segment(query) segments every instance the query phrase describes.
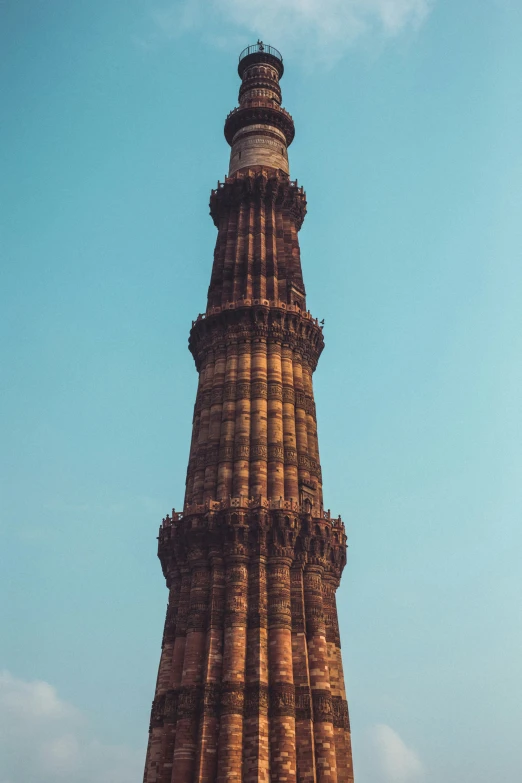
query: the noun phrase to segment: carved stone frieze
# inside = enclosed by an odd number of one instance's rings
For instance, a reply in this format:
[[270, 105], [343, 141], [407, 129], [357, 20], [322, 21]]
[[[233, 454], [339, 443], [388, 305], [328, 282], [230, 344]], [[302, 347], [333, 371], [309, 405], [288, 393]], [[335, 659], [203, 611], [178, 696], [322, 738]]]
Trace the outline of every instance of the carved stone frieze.
[[267, 387], [267, 383], [263, 381], [258, 381], [253, 383], [252, 382], [251, 391], [251, 397], [252, 399], [256, 398], [267, 399], [268, 393]]
[[284, 449], [283, 445], [269, 445], [268, 448], [268, 459], [278, 461], [284, 462]]
[[171, 689], [165, 693], [164, 714], [164, 718], [165, 722], [174, 723], [177, 721], [177, 714], [178, 698], [179, 692], [175, 689]]
[[276, 716], [286, 715], [291, 716], [295, 716], [295, 688], [293, 684], [272, 684], [269, 688], [269, 715]]
[[332, 696], [333, 724], [335, 728], [341, 728], [350, 731], [350, 726], [348, 708], [348, 703], [340, 696]]
[[[223, 339], [235, 339], [242, 341], [239, 345], [240, 350], [251, 351], [250, 341], [260, 337], [272, 343], [279, 343], [283, 342], [293, 350], [300, 352], [313, 371], [324, 346], [322, 331], [316, 321], [297, 312], [280, 312], [276, 309], [268, 308], [266, 322], [257, 320], [255, 306], [245, 306], [232, 309], [227, 308], [194, 322], [189, 339], [189, 346], [199, 370], [205, 358]], [[296, 392], [295, 404], [314, 416], [313, 401], [301, 392]], [[268, 399], [283, 399], [283, 388], [281, 383], [268, 383], [267, 390]], [[237, 382], [236, 387], [236, 399], [251, 397], [251, 384], [247, 382]], [[211, 393], [206, 391], [201, 393], [201, 409], [210, 407]], [[227, 399], [228, 393], [225, 386], [223, 398]]]
[[152, 704], [150, 720], [150, 728], [162, 725], [163, 721], [164, 710], [165, 700], [165, 695], [163, 694], [155, 697]]
[[203, 707], [204, 711], [207, 716], [216, 718], [219, 717], [220, 702], [221, 696], [221, 685], [218, 683], [212, 682], [208, 682], [204, 685], [203, 700]]
[[311, 720], [312, 718], [311, 695], [309, 685], [301, 685], [299, 686], [295, 685], [295, 714], [296, 720]]
[[318, 690], [312, 690], [312, 696], [313, 716], [314, 722], [333, 722], [333, 716], [332, 699], [330, 691], [317, 689]]
[[283, 392], [282, 399], [283, 397], [283, 402], [288, 403], [295, 404], [295, 392], [293, 387], [289, 386], [283, 386]]
[[180, 688], [178, 694], [177, 716], [178, 720], [185, 719], [194, 719], [198, 717], [201, 701], [202, 689], [198, 686], [186, 686]]
[[246, 686], [245, 690], [244, 713], [245, 718], [266, 714], [268, 709], [269, 697], [267, 684], [255, 683]]
[[236, 397], [236, 381], [230, 382], [224, 384], [223, 395], [223, 401], [235, 401]]
[[227, 682], [222, 684], [221, 699], [221, 715], [232, 714], [243, 714], [245, 694], [245, 688], [244, 684], [239, 684]]

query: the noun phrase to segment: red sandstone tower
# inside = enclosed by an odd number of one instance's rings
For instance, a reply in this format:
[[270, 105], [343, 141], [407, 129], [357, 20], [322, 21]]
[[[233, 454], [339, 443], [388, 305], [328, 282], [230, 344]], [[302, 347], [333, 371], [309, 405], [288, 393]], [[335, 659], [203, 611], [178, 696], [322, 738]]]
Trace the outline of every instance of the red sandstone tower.
[[294, 137], [293, 119], [281, 106], [282, 57], [277, 50], [259, 43], [241, 52], [239, 106], [226, 117], [225, 136], [231, 147], [229, 174], [211, 195], [210, 212], [218, 231], [206, 311], [193, 322], [189, 342], [199, 375], [183, 512], [164, 518], [159, 533], [159, 556], [169, 591], [169, 597], [144, 776], [145, 783], [351, 783], [353, 779], [349, 720], [343, 675], [335, 595], [346, 559], [346, 538], [343, 522], [324, 511], [312, 377], [324, 344], [321, 325], [307, 311], [297, 235], [307, 210], [304, 190], [290, 179], [287, 150]]

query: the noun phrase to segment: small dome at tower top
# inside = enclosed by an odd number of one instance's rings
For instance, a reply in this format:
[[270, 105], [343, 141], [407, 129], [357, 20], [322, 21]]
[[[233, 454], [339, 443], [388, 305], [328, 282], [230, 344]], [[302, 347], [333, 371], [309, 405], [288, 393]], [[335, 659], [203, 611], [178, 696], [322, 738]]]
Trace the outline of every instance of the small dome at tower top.
[[280, 52], [273, 47], [263, 43], [260, 39], [256, 44], [247, 47], [240, 53], [239, 58], [238, 72], [241, 78], [244, 70], [251, 65], [257, 62], [264, 62], [270, 64], [276, 68], [279, 74], [280, 79], [284, 73], [283, 58]]

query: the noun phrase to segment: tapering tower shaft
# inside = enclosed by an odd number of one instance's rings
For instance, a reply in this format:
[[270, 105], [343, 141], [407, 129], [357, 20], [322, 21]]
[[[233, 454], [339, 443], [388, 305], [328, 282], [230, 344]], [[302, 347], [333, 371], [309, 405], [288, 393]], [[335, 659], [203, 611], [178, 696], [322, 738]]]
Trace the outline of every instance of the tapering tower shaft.
[[189, 343], [199, 375], [183, 512], [165, 518], [159, 531], [159, 556], [170, 593], [159, 671], [152, 713], [144, 783], [351, 783], [353, 779], [348, 711], [343, 677], [335, 595], [346, 559], [346, 538], [343, 523], [324, 510], [312, 377], [323, 347], [322, 327], [307, 309], [297, 236], [307, 210], [304, 190], [289, 178], [288, 149], [294, 135], [293, 119], [281, 106], [282, 58], [277, 51], [260, 43], [241, 54], [239, 105], [226, 119], [225, 136], [231, 147], [229, 175], [211, 194], [210, 213], [218, 231], [206, 310], [193, 322]]

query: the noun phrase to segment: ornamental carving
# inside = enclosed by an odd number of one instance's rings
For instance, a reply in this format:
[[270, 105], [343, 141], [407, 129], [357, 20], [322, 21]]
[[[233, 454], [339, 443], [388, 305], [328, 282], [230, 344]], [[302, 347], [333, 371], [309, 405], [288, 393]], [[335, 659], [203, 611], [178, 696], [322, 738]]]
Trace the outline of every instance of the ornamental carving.
[[288, 403], [294, 404], [295, 402], [295, 393], [293, 388], [289, 386], [284, 386], [283, 389], [283, 402]]
[[259, 445], [254, 445], [250, 447], [250, 459], [259, 459], [266, 460], [268, 455], [268, 449], [266, 445], [262, 445], [258, 444]]
[[246, 567], [238, 565], [227, 569], [226, 578], [227, 583], [232, 584], [238, 584], [246, 582], [248, 577], [248, 571]]
[[322, 580], [320, 576], [313, 574], [308, 573], [305, 571], [304, 579], [305, 591], [313, 591], [319, 594], [321, 593], [322, 584]]
[[250, 454], [250, 449], [249, 445], [239, 443], [235, 445], [234, 454], [234, 459], [248, 459]]
[[226, 609], [227, 613], [246, 613], [247, 604], [245, 596], [233, 595], [228, 595], [226, 601]]
[[299, 407], [305, 409], [306, 403], [306, 398], [304, 393], [300, 391], [296, 390], [295, 393], [295, 403], [296, 407]]
[[256, 398], [267, 399], [267, 382], [259, 382], [252, 383], [251, 391], [251, 395], [252, 399]]
[[[208, 568], [203, 568], [199, 567], [194, 569], [192, 576], [192, 588], [208, 588], [210, 581], [210, 574]], [[206, 557], [203, 549], [196, 550], [195, 547], [189, 555], [189, 559], [202, 558]]]
[[247, 685], [245, 690], [244, 709], [244, 714], [245, 718], [253, 717], [258, 715], [267, 714], [269, 700], [268, 691], [268, 686], [260, 683], [256, 683], [251, 685]]
[[271, 460], [283, 462], [284, 460], [284, 449], [282, 445], [269, 445], [268, 448], [268, 459]]
[[270, 566], [267, 575], [270, 580], [273, 580], [279, 584], [281, 583], [286, 584], [289, 579], [289, 569], [285, 568]]
[[164, 714], [164, 718], [165, 722], [173, 723], [177, 722], [178, 690], [172, 689], [167, 691], [165, 695]]
[[269, 716], [280, 716], [284, 715], [291, 716], [295, 716], [295, 688], [293, 684], [272, 684], [269, 689]]
[[250, 399], [251, 395], [251, 384], [248, 382], [238, 382], [236, 386], [236, 400], [245, 399]]
[[340, 696], [332, 696], [333, 724], [335, 728], [341, 728], [350, 731], [350, 725], [347, 701]]
[[155, 697], [152, 704], [150, 722], [150, 728], [162, 725], [163, 721], [164, 708], [165, 700], [165, 695], [163, 694]]
[[212, 389], [211, 396], [211, 405], [220, 404], [222, 403], [223, 395], [223, 386], [217, 386]]
[[333, 722], [333, 716], [332, 699], [330, 691], [326, 690], [312, 690], [312, 696], [313, 716], [314, 722]]
[[225, 444], [220, 446], [219, 455], [219, 462], [229, 461], [233, 461], [234, 455], [234, 447], [233, 443]]
[[187, 630], [196, 631], [205, 631], [208, 626], [208, 611], [206, 606], [197, 605], [197, 606], [191, 608], [187, 620]]
[[225, 383], [223, 391], [223, 401], [235, 401], [236, 397], [236, 382], [228, 382], [230, 383]]
[[[258, 321], [255, 306], [237, 304], [234, 309], [225, 308], [194, 322], [189, 339], [189, 347], [194, 357], [198, 369], [201, 369], [207, 355], [225, 339], [242, 341], [239, 348], [249, 353], [251, 349], [250, 341], [261, 338], [268, 340], [270, 344], [283, 342], [294, 351], [298, 350], [313, 371], [324, 346], [322, 331], [316, 321], [297, 311], [280, 313], [276, 308], [271, 308], [266, 299], [267, 321]], [[269, 399], [283, 399], [283, 384], [271, 382], [267, 386]], [[237, 382], [237, 398], [244, 397], [249, 399], [251, 390], [249, 382]], [[296, 392], [296, 405], [305, 408], [305, 395], [301, 392]], [[202, 407], [209, 407], [211, 398], [202, 402]], [[311, 414], [312, 410], [308, 402], [308, 409]]]
[[217, 464], [219, 460], [219, 448], [218, 444], [212, 444], [207, 446], [205, 454], [205, 466]]
[[219, 683], [207, 682], [204, 687], [203, 704], [205, 714], [211, 717], [219, 717], [219, 710], [221, 694], [221, 687]]
[[244, 704], [244, 684], [224, 683], [222, 687], [221, 700], [221, 714], [243, 714]]
[[199, 711], [201, 698], [201, 688], [198, 686], [187, 686], [179, 689], [178, 697], [177, 714], [178, 720], [185, 719], [195, 719], [197, 716]]
[[295, 685], [295, 714], [296, 720], [312, 720], [311, 695], [309, 685], [303, 685], [299, 686]]
[[283, 400], [283, 389], [282, 384], [276, 383], [270, 383], [267, 388], [268, 394], [268, 399], [274, 399]]
[[292, 448], [284, 448], [284, 454], [285, 464], [289, 464], [296, 465], [298, 464], [297, 455], [297, 451]]

